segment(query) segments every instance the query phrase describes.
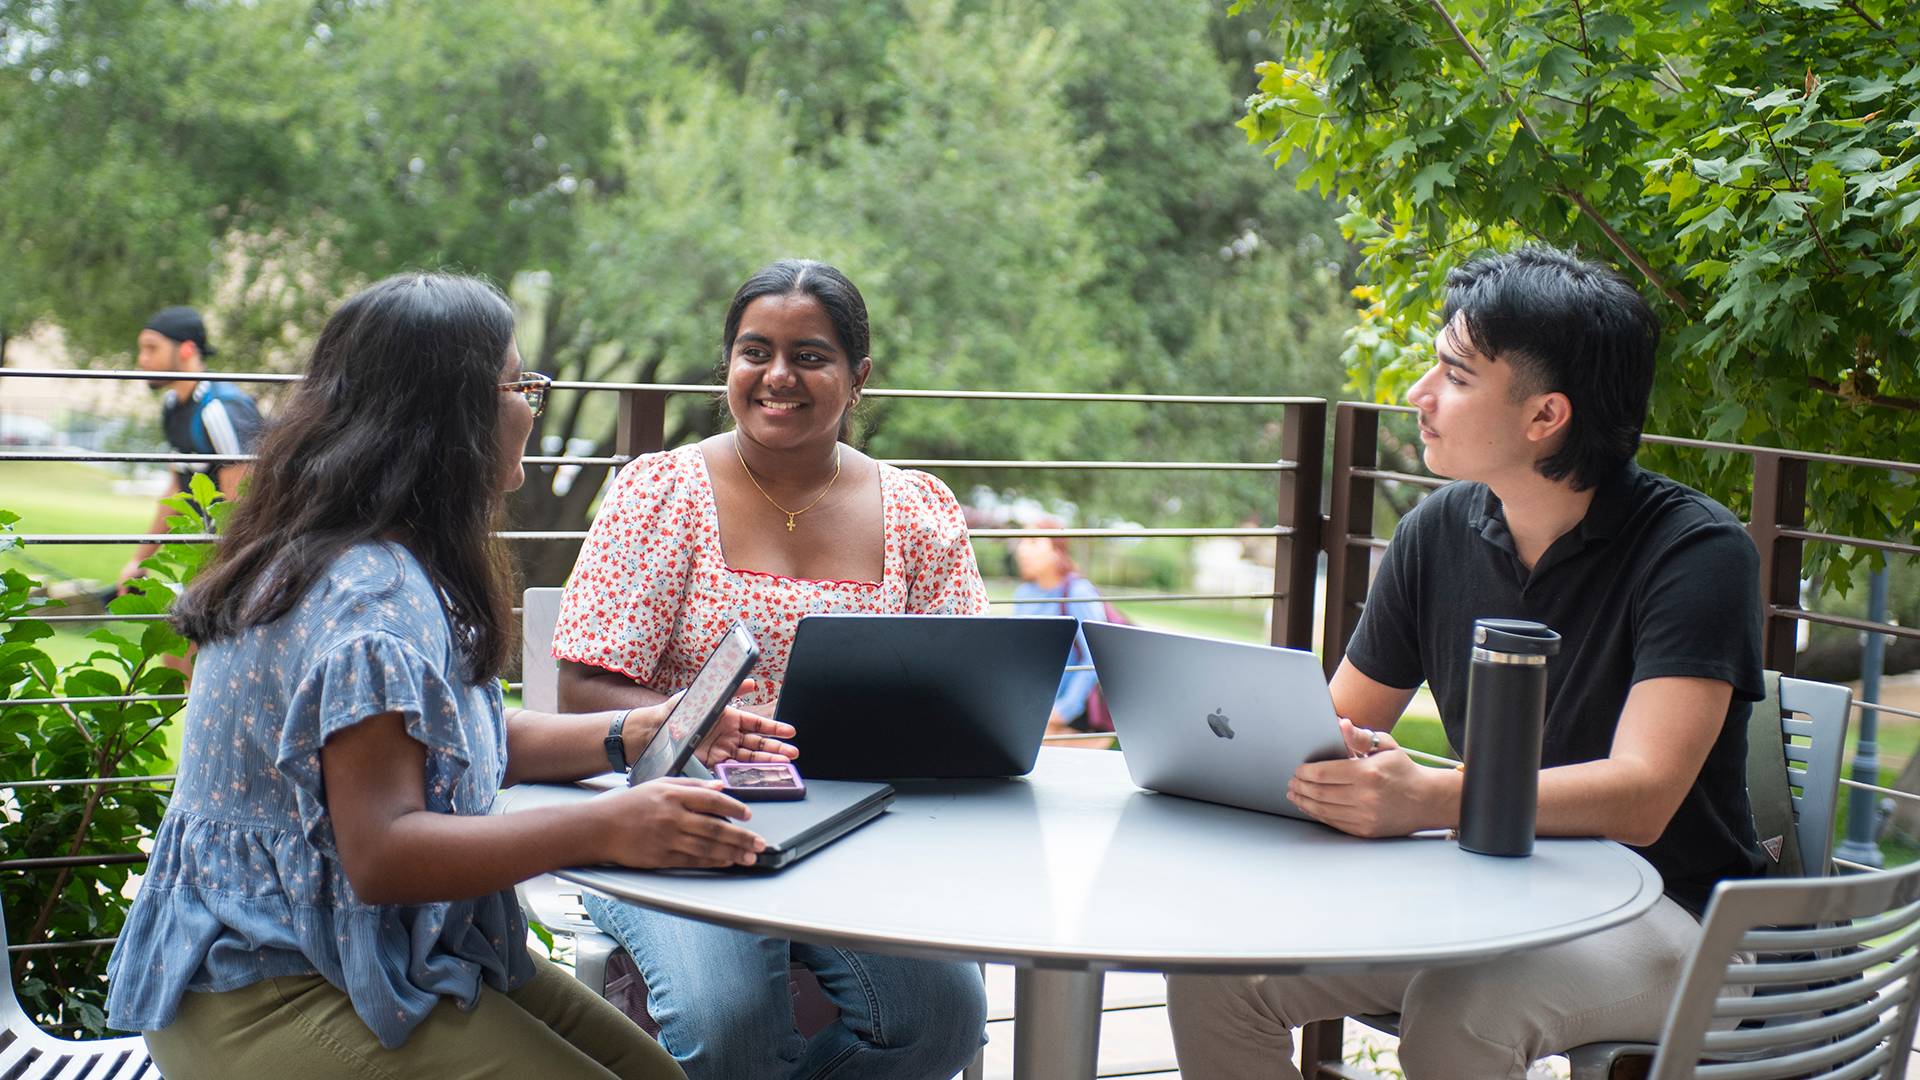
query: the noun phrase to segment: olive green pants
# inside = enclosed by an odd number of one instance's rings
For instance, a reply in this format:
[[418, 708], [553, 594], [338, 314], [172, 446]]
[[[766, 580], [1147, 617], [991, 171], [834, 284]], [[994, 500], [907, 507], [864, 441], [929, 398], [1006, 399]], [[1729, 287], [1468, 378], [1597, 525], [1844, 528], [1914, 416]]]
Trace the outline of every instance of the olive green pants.
[[467, 1012], [445, 998], [396, 1050], [385, 1050], [355, 1012], [347, 995], [317, 975], [274, 978], [225, 993], [186, 993], [173, 1024], [143, 1034], [152, 1056], [167, 1080], [227, 1080], [239, 1076], [282, 1080], [412, 1080], [437, 1077], [683, 1080], [682, 1071], [667, 1053], [628, 1018], [554, 964], [535, 955], [536, 975], [511, 995], [483, 986], [475, 1008]]

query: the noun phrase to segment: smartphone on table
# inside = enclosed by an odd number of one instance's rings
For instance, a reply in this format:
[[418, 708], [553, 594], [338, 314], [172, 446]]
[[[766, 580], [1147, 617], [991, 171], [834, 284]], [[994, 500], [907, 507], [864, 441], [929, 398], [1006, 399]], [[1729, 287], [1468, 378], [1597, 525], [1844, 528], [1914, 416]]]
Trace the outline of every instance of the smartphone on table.
[[715, 770], [723, 785], [723, 792], [742, 801], [766, 801], [797, 800], [805, 797], [805, 784], [795, 767], [790, 762], [761, 762], [727, 761], [719, 764]]

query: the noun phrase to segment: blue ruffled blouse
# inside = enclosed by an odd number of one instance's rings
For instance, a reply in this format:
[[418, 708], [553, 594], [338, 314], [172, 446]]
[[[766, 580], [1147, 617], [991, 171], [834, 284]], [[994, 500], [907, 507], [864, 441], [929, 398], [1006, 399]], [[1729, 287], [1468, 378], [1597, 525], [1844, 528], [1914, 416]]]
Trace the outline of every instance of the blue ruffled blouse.
[[506, 770], [505, 726], [498, 683], [465, 684], [437, 591], [413, 557], [398, 545], [367, 543], [345, 551], [286, 616], [199, 650], [185, 718], [184, 740], [173, 797], [154, 838], [148, 869], [109, 964], [108, 1023], [122, 1030], [152, 1030], [170, 1024], [185, 992], [224, 992], [272, 977], [317, 973], [344, 992], [383, 1046], [397, 1049], [443, 996], [471, 1009], [483, 983], [505, 992], [532, 976], [525, 922], [511, 890], [451, 903], [376, 907], [358, 899], [339, 861], [322, 785], [319, 750], [329, 736], [377, 713], [400, 712], [409, 735], [426, 747], [425, 802], [434, 813], [487, 814]]

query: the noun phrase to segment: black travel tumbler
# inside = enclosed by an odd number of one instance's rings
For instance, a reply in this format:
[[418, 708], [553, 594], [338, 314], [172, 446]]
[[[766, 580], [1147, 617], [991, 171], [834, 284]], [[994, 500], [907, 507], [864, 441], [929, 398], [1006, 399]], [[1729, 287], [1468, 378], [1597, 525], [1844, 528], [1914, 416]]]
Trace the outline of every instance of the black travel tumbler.
[[1461, 848], [1475, 853], [1503, 856], [1527, 856], [1533, 849], [1547, 682], [1547, 659], [1559, 651], [1560, 635], [1543, 624], [1522, 620], [1485, 618], [1475, 621], [1463, 753], [1465, 768], [1458, 835]]

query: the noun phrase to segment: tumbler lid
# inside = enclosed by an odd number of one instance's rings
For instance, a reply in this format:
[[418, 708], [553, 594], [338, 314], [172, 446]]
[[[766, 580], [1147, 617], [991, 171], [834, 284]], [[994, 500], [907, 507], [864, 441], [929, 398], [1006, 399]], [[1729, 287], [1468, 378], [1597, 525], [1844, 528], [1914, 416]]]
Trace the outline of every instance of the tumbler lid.
[[1527, 620], [1492, 618], [1483, 618], [1475, 620], [1473, 641], [1476, 648], [1492, 652], [1536, 656], [1557, 656], [1561, 640], [1559, 635], [1544, 624]]

